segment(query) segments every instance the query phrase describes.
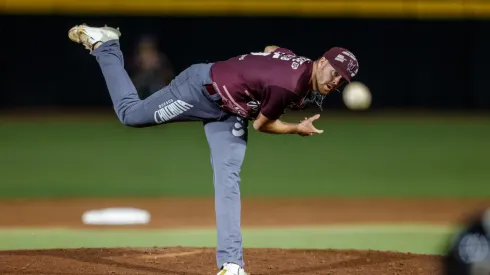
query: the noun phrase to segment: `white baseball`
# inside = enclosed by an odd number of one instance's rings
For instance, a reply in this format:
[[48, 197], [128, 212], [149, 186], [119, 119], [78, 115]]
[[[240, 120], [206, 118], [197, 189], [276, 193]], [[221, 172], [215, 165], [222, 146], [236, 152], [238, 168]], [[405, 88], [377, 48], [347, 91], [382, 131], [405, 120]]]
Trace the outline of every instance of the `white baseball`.
[[346, 85], [344, 89], [342, 95], [344, 103], [349, 109], [354, 110], [364, 110], [369, 108], [371, 104], [372, 100], [372, 96], [370, 91], [368, 87], [364, 84], [358, 81], [354, 81]]

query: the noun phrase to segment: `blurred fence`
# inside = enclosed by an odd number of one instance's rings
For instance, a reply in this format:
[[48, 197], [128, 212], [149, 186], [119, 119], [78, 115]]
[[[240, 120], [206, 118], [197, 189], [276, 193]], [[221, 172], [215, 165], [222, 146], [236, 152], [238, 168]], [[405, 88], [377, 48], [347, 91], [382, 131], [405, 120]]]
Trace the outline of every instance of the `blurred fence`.
[[[89, 1], [61, 0], [0, 0], [0, 35], [2, 49], [0, 53], [0, 108], [27, 106], [109, 106], [110, 100], [96, 61], [81, 47], [68, 40], [67, 31], [71, 26], [82, 23], [120, 27], [122, 47], [128, 60], [134, 51], [136, 40], [143, 34], [153, 34], [163, 41], [161, 45], [177, 73], [194, 63], [222, 60], [248, 52], [262, 50], [266, 45], [274, 44], [289, 48], [301, 55], [316, 58], [330, 47], [339, 45], [351, 49], [361, 62], [358, 80], [367, 84], [373, 92], [374, 108], [486, 109], [490, 109], [490, 94], [487, 83], [488, 65], [490, 62], [490, 37], [486, 34], [490, 28], [490, 4], [482, 1], [274, 1], [184, 1], [162, 0], [131, 1], [127, 0], [93, 0]], [[324, 104], [330, 108], [343, 108], [338, 95], [333, 95]]]

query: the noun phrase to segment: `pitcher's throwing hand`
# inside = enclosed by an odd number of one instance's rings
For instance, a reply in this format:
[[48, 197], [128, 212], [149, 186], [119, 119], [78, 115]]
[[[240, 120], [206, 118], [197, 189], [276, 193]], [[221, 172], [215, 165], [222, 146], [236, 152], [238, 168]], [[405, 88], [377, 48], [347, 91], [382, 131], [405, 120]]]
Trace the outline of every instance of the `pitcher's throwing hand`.
[[317, 114], [316, 115], [310, 118], [305, 118], [305, 120], [301, 121], [299, 125], [298, 126], [298, 133], [302, 136], [310, 136], [314, 134], [322, 134], [323, 132], [323, 130], [317, 130], [313, 124], [313, 121], [317, 120], [320, 116], [321, 115]]

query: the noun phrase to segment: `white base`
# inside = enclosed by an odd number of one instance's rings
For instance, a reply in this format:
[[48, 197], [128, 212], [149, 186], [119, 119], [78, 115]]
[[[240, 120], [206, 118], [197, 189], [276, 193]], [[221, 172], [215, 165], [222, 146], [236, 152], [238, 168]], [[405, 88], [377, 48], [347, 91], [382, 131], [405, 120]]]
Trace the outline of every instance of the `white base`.
[[82, 220], [84, 224], [99, 225], [126, 225], [145, 224], [149, 223], [150, 219], [150, 215], [147, 211], [140, 209], [133, 208], [127, 207], [129, 208], [109, 208], [94, 210], [90, 210], [85, 212], [82, 216]]

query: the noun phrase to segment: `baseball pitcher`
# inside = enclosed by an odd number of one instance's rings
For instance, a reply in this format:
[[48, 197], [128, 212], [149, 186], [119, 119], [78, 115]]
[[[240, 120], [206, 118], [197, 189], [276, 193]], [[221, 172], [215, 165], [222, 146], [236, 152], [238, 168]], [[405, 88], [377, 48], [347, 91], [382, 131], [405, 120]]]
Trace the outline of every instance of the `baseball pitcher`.
[[271, 134], [295, 134], [306, 136], [324, 133], [312, 124], [321, 116], [317, 114], [298, 123], [288, 123], [280, 120], [281, 115], [288, 109], [302, 108], [311, 102], [320, 106], [325, 95], [336, 89], [345, 81], [350, 81], [357, 74], [359, 65], [355, 56], [349, 50], [337, 47], [329, 49], [321, 58], [313, 61], [305, 57], [295, 55], [291, 50], [274, 46], [267, 46], [264, 51], [245, 54], [223, 61], [191, 65], [175, 77], [170, 84], [145, 99], [141, 100], [124, 67], [124, 61], [119, 42], [120, 33], [118, 29], [107, 27], [92, 27], [85, 25], [79, 25], [70, 29], [68, 34], [70, 39], [85, 46], [96, 59], [101, 69], [117, 116], [123, 124], [132, 127], [146, 127], [169, 123], [187, 121], [202, 121], [211, 153], [211, 161], [214, 172], [215, 202], [217, 233], [217, 246], [216, 257], [219, 275], [246, 275], [244, 268], [241, 227], [240, 172], [246, 149], [248, 137], [248, 122], [252, 121], [254, 130]]

